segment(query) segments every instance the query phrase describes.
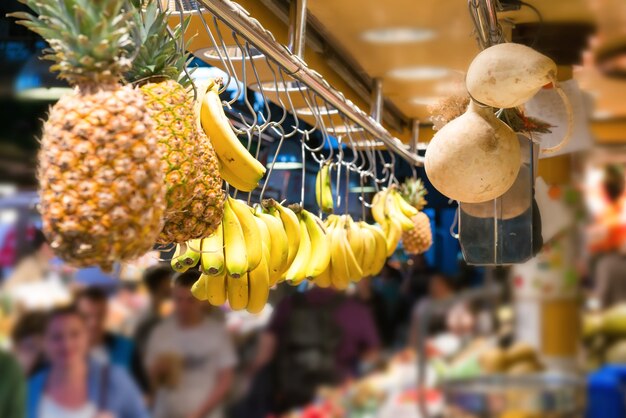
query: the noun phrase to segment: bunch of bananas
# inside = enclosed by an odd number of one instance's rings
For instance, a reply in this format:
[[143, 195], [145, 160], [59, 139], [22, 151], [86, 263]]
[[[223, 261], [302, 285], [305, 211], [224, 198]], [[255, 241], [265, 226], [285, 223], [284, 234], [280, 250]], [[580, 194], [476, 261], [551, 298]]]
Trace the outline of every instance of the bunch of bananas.
[[220, 176], [228, 183], [239, 190], [248, 192], [255, 189], [264, 175], [266, 170], [263, 164], [256, 160], [243, 145], [233, 131], [225, 114], [219, 92], [221, 80], [210, 80], [207, 86], [198, 89], [200, 108], [199, 116], [202, 128], [211, 141], [218, 158]]
[[347, 288], [351, 281], [359, 281], [364, 277], [376, 274], [382, 269], [387, 258], [387, 249], [385, 237], [379, 228], [363, 222], [356, 222], [348, 215], [330, 215], [325, 222], [328, 240], [326, 244], [330, 251], [330, 264], [319, 274], [313, 276], [312, 280], [318, 287], [333, 287], [340, 290]]
[[223, 222], [212, 235], [203, 239], [190, 241], [183, 246], [177, 247], [177, 253], [171, 262], [175, 271], [185, 271], [199, 264], [202, 275], [192, 288], [192, 292], [199, 300], [206, 300], [213, 305], [221, 305], [228, 300], [232, 309], [237, 310], [246, 309], [252, 313], [259, 313], [263, 308], [267, 300], [270, 288], [277, 280], [287, 264], [288, 239], [281, 223], [277, 218], [254, 210], [244, 202], [228, 197], [225, 201]]
[[332, 213], [334, 209], [334, 205], [331, 182], [330, 169], [330, 163], [324, 163], [321, 167], [316, 176], [315, 189], [316, 202], [322, 211], [328, 213]]
[[292, 220], [296, 219], [299, 235], [299, 242], [295, 245], [290, 241], [290, 253], [295, 255], [291, 260], [288, 267], [281, 276], [280, 281], [285, 281], [293, 286], [298, 285], [306, 279], [311, 279], [324, 271], [330, 262], [331, 253], [326, 239], [327, 235], [322, 221], [315, 215], [306, 210], [299, 205], [290, 205], [287, 209], [274, 200], [264, 201], [264, 205], [270, 213], [277, 213], [281, 216], [289, 215], [283, 222], [286, 230], [295, 229]]
[[413, 229], [415, 225], [411, 218], [420, 212], [406, 201], [400, 194], [394, 185], [377, 193], [374, 197], [372, 203], [372, 215], [383, 231], [387, 242], [387, 256], [391, 256], [397, 247], [403, 232]]
[[214, 234], [201, 240], [193, 240], [178, 246], [174, 257], [171, 262], [175, 271], [185, 271], [199, 264], [202, 275], [192, 288], [192, 292], [199, 300], [206, 300], [213, 305], [222, 305], [227, 301], [233, 310], [247, 309], [250, 313], [258, 313], [263, 309], [269, 294], [269, 289], [277, 283], [284, 281], [294, 285], [318, 275], [325, 270], [330, 261], [330, 249], [327, 244], [325, 230], [322, 222], [318, 217], [296, 205], [287, 208], [271, 198], [252, 208], [242, 201], [228, 197], [225, 202], [223, 222]]

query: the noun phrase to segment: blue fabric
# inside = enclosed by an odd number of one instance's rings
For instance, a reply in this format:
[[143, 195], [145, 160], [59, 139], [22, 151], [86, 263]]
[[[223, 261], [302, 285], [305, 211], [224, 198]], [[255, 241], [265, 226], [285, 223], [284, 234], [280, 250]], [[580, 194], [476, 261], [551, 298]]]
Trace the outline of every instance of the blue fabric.
[[132, 364], [134, 348], [134, 344], [132, 340], [122, 336], [114, 334], [110, 334], [110, 339], [107, 345], [107, 347], [111, 363], [124, 369], [130, 373], [132, 369]]
[[[105, 366], [90, 359], [88, 374], [88, 394], [89, 400], [98, 406], [104, 400], [104, 410], [117, 418], [150, 418], [141, 394], [139, 390], [126, 371], [116, 366]], [[28, 383], [27, 404], [27, 418], [37, 418], [39, 408], [50, 370], [46, 369], [31, 378]], [[102, 391], [103, 374], [108, 368], [107, 390]], [[100, 399], [104, 392], [106, 392], [106, 399]]]

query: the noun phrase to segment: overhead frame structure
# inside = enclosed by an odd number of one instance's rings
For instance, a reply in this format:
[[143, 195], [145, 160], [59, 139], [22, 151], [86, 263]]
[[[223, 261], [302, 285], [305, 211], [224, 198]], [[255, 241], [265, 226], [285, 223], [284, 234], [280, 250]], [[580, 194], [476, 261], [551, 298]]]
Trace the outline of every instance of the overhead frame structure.
[[392, 135], [379, 123], [364, 112], [337, 90], [332, 87], [320, 74], [308, 67], [306, 63], [285, 46], [276, 41], [272, 34], [268, 31], [243, 8], [238, 4], [229, 0], [198, 0], [203, 7], [250, 43], [271, 60], [281, 67], [295, 79], [302, 83], [357, 125], [363, 128], [366, 132], [383, 142], [387, 150], [394, 153], [412, 165], [417, 166], [423, 166], [423, 157], [411, 152], [403, 142]]

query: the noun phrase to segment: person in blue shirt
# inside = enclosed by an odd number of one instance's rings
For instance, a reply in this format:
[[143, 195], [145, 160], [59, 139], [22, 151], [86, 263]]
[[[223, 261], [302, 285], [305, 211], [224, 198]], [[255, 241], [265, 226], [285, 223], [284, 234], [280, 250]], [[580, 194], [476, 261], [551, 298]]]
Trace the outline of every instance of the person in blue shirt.
[[90, 347], [90, 354], [103, 362], [118, 366], [126, 370], [145, 393], [148, 388], [148, 383], [141, 359], [132, 340], [122, 335], [108, 331], [106, 327], [106, 321], [108, 310], [108, 294], [100, 287], [87, 287], [76, 295], [76, 307], [86, 322], [88, 330]]
[[50, 365], [29, 379], [27, 394], [27, 418], [67, 418], [71, 417], [122, 418], [149, 418], [141, 393], [126, 371], [112, 364], [99, 361], [89, 355], [89, 340], [87, 324], [74, 306], [53, 309], [48, 317], [44, 339], [44, 349]]

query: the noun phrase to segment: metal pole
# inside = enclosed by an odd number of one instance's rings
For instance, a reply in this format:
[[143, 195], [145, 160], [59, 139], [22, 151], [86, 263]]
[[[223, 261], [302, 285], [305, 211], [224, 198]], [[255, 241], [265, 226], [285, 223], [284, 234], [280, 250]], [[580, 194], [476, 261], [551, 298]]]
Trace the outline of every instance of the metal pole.
[[373, 85], [371, 93], [371, 118], [380, 124], [382, 118], [384, 101], [383, 96], [383, 82], [382, 78], [373, 78]]
[[502, 35], [500, 26], [498, 22], [495, 0], [485, 0], [486, 11], [489, 24], [489, 36], [490, 46], [497, 44], [501, 41], [501, 35]]
[[292, 53], [302, 59], [304, 58], [305, 48], [306, 30], [307, 8], [307, 0], [291, 0], [290, 5], [289, 45], [289, 48]]
[[412, 119], [412, 131], [411, 135], [409, 151], [414, 154], [418, 153], [417, 152], [418, 145], [419, 139], [420, 121], [416, 119]]
[[267, 31], [244, 9], [239, 5], [229, 0], [199, 0], [207, 10], [244, 38], [296, 79], [300, 81], [356, 124], [360, 126], [369, 134], [385, 143], [386, 148], [393, 152], [411, 164], [418, 166], [423, 166], [423, 157], [412, 154], [400, 140], [392, 136], [389, 132], [350, 101], [340, 92], [331, 87], [327, 81], [318, 73], [308, 67], [305, 62], [290, 52], [287, 48], [276, 41], [271, 33]]

